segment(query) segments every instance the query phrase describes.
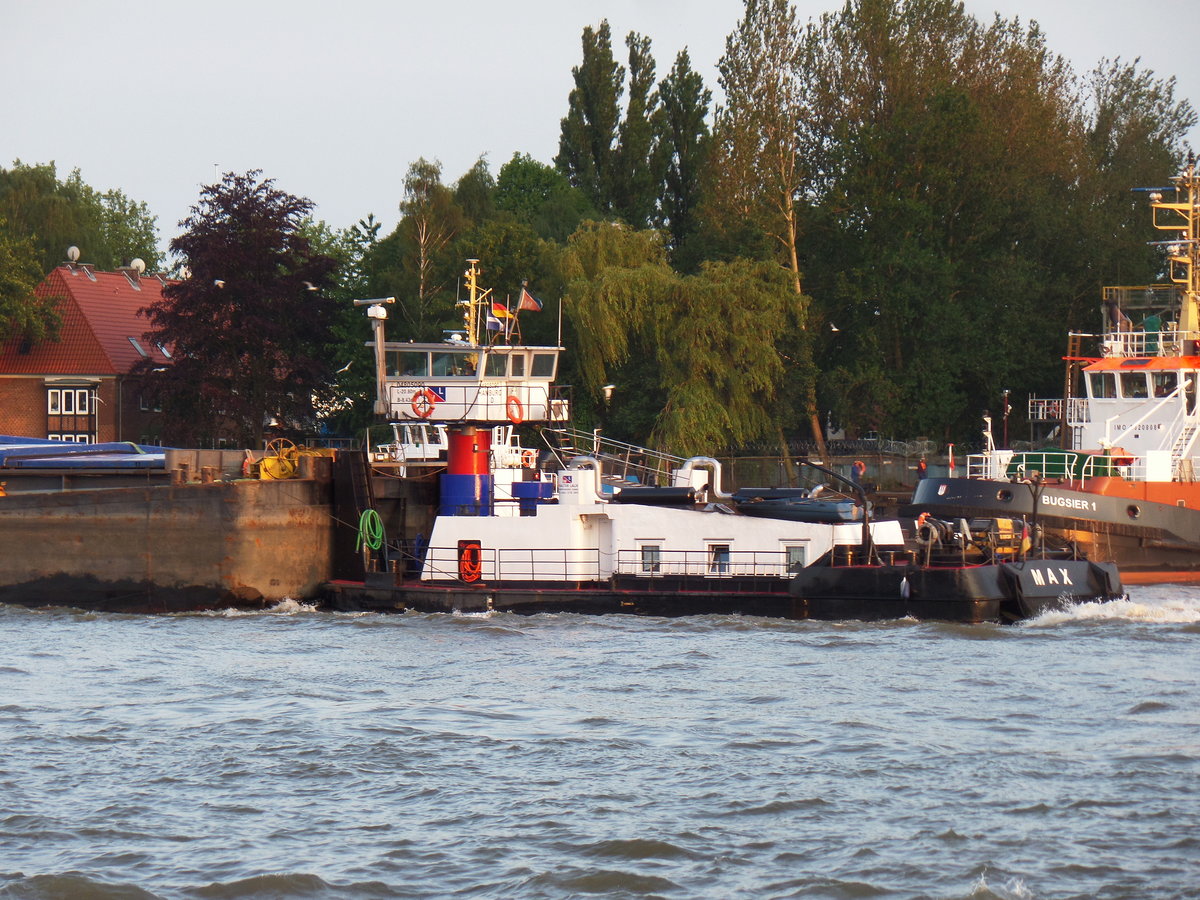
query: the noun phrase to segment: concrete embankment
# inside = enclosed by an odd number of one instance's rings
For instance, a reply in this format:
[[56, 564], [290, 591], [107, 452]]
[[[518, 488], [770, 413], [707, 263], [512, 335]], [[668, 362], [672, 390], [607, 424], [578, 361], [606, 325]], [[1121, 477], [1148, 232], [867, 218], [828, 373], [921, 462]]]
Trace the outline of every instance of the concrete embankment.
[[314, 599], [333, 569], [334, 521], [328, 460], [318, 460], [312, 477], [277, 481], [237, 480], [93, 490], [18, 494], [0, 498], [0, 603], [77, 606], [107, 611], [162, 612], [270, 604], [287, 598]]

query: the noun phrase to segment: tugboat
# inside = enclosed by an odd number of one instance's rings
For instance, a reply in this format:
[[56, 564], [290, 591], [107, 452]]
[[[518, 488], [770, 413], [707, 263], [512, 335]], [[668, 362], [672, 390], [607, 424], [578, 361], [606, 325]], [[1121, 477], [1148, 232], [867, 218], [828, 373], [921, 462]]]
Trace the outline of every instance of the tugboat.
[[1072, 547], [1050, 548], [1024, 521], [1000, 518], [944, 521], [922, 513], [915, 522], [914, 547], [907, 553], [880, 552], [865, 542], [860, 548], [843, 548], [824, 564], [807, 567], [797, 573], [790, 588], [805, 618], [833, 620], [914, 618], [969, 623], [992, 622], [1012, 623], [1072, 603], [1109, 601], [1124, 597], [1120, 573], [1112, 563], [1094, 563], [1079, 557]]
[[[1082, 370], [1084, 396], [1029, 400], [1030, 420], [1060, 426], [1064, 448], [1025, 453], [995, 448], [987, 428], [987, 451], [968, 457], [966, 477], [921, 479], [902, 517], [926, 513], [942, 519], [1008, 518], [1036, 521], [1050, 537], [1074, 544], [1089, 559], [1116, 562], [1127, 584], [1200, 581], [1200, 416], [1197, 409], [1197, 384], [1200, 379], [1200, 177], [1191, 154], [1186, 166], [1170, 187], [1148, 189], [1154, 224], [1167, 238], [1155, 243], [1166, 250], [1169, 283], [1137, 287], [1107, 287], [1103, 292], [1101, 334], [1068, 336], [1068, 374]], [[1094, 343], [1096, 356], [1081, 355], [1088, 340]]]

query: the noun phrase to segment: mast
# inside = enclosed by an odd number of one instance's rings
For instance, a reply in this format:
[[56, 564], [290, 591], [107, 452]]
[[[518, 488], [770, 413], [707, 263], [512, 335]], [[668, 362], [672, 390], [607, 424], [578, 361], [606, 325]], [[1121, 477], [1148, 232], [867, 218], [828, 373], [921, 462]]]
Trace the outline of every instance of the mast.
[[1183, 291], [1179, 327], [1190, 351], [1194, 353], [1200, 337], [1200, 238], [1200, 177], [1197, 173], [1195, 155], [1189, 152], [1187, 164], [1181, 174], [1172, 179], [1174, 197], [1168, 201], [1158, 189], [1150, 194], [1154, 228], [1166, 232], [1177, 232], [1177, 237], [1155, 243], [1166, 248], [1170, 281], [1181, 286]]

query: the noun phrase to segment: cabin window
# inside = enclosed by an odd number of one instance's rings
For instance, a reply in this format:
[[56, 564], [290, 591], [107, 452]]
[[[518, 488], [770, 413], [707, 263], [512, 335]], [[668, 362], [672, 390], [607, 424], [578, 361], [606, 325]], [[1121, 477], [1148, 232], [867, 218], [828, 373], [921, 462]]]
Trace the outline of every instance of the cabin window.
[[786, 557], [786, 570], [790, 573], [797, 573], [807, 565], [807, 545], [790, 545], [785, 547]]
[[1154, 391], [1154, 396], [1159, 398], [1168, 396], [1176, 390], [1177, 384], [1177, 373], [1173, 372], [1156, 372], [1151, 375]]
[[709, 546], [709, 570], [710, 574], [728, 574], [729, 570], [730, 556], [730, 544], [713, 544]]
[[556, 354], [548, 353], [534, 353], [531, 374], [534, 377], [540, 377], [553, 378], [555, 370], [555, 366]]
[[427, 352], [419, 351], [405, 351], [387, 350], [385, 354], [385, 374], [390, 377], [429, 377], [429, 357]]
[[1108, 399], [1117, 397], [1116, 390], [1114, 373], [1110, 372], [1094, 372], [1089, 374], [1091, 389], [1091, 397], [1098, 399]]
[[525, 376], [525, 356], [522, 354], [513, 354], [511, 357], [511, 376], [520, 378]]
[[488, 377], [504, 377], [506, 374], [507, 354], [498, 353], [492, 352], [487, 355], [485, 366], [485, 375]]
[[476, 353], [458, 351], [452, 352], [433, 352], [432, 357], [432, 375], [437, 376], [475, 376], [476, 366], [475, 361]]
[[641, 556], [641, 571], [645, 574], [658, 574], [661, 570], [661, 547], [658, 545], [645, 545], [640, 548]]
[[1143, 399], [1148, 397], [1146, 377], [1145, 372], [1120, 372], [1121, 391], [1122, 397], [1134, 399]]

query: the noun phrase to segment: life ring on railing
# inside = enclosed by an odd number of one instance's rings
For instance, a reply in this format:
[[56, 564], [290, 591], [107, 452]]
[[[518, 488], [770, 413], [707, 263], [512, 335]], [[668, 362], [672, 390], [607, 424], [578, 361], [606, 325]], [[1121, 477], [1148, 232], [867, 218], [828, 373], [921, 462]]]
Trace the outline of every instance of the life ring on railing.
[[537, 452], [531, 449], [527, 449], [522, 452], [521, 457], [522, 465], [526, 468], [535, 468], [537, 457]]
[[523, 420], [523, 408], [519, 399], [512, 395], [508, 395], [506, 402], [506, 410], [507, 416], [513, 424], [520, 424]]
[[423, 419], [429, 418], [432, 414], [437, 403], [440, 398], [432, 391], [428, 389], [422, 389], [415, 392], [412, 397], [410, 405], [412, 410], [415, 415]]
[[463, 540], [458, 543], [458, 565], [459, 575], [462, 581], [469, 583], [477, 582], [481, 576], [481, 547], [478, 541]]

